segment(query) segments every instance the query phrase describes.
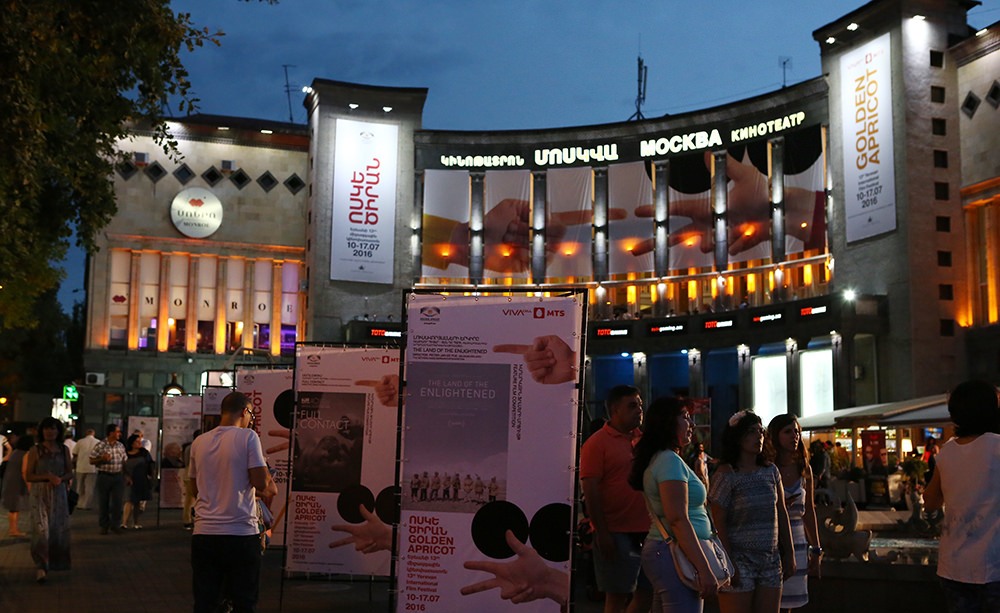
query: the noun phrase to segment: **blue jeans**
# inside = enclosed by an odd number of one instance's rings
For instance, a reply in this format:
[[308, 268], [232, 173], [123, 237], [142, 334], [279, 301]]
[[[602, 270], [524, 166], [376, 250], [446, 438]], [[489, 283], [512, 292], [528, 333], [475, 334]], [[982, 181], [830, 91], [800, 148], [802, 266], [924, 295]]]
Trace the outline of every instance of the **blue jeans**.
[[193, 535], [191, 557], [195, 613], [214, 613], [222, 599], [229, 599], [234, 613], [253, 613], [256, 609], [259, 592], [259, 578], [262, 561], [261, 539], [259, 535], [242, 536], [228, 535]]
[[113, 528], [117, 530], [121, 523], [123, 507], [123, 501], [125, 485], [124, 475], [120, 473], [113, 474], [99, 471], [97, 475], [96, 489], [98, 497], [99, 513], [99, 526], [103, 529]]
[[947, 579], [941, 578], [948, 613], [994, 613], [1000, 610], [1000, 582], [995, 582], [984, 584], [974, 584], [959, 582]]
[[651, 613], [701, 613], [703, 609], [703, 601], [698, 593], [683, 584], [678, 577], [669, 545], [663, 541], [647, 539], [644, 544], [642, 552], [642, 569], [652, 584], [654, 593]]

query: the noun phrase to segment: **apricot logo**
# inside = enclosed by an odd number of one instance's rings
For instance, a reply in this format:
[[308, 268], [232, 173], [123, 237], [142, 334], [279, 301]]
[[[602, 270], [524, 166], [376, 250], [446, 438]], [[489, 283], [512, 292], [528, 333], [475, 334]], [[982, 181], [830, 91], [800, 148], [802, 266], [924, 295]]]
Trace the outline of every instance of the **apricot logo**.
[[191, 207], [199, 207], [203, 206], [204, 202], [202, 199], [197, 198], [193, 198], [188, 201]]

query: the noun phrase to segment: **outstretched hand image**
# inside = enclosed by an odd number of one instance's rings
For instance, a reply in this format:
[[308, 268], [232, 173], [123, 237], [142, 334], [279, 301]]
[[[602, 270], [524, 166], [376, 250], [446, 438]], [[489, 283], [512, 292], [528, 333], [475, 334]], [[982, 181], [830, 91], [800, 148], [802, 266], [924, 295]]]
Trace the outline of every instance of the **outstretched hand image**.
[[[517, 199], [504, 199], [486, 213], [483, 221], [484, 269], [504, 273], [520, 273], [530, 269], [531, 257], [529, 241], [531, 208], [528, 201]], [[433, 243], [446, 240], [448, 245], [447, 252], [437, 257], [424, 257], [425, 264], [444, 269], [451, 263], [469, 266], [469, 222], [460, 223], [431, 215], [424, 215], [424, 242]], [[546, 227], [546, 255], [550, 258], [559, 251], [568, 226], [593, 223], [592, 210], [553, 213], [549, 216]], [[611, 220], [624, 219], [628, 213], [623, 209], [610, 209], [608, 215]]]
[[[770, 239], [770, 195], [767, 177], [747, 159], [741, 162], [727, 154], [726, 175], [731, 182], [727, 198], [728, 253], [733, 255], [746, 251]], [[692, 222], [669, 235], [668, 243], [671, 247], [681, 244], [693, 245], [696, 241], [702, 253], [712, 252], [713, 216], [710, 193], [706, 196], [672, 200], [669, 204], [669, 215], [690, 218]], [[788, 234], [805, 242], [811, 238], [816, 210], [816, 191], [786, 186], [784, 193], [785, 226]], [[635, 257], [653, 251], [654, 239], [648, 239], [639, 243], [631, 252]], [[654, 208], [648, 204], [635, 208], [635, 217], [654, 217]], [[712, 153], [706, 152], [704, 156], [706, 167], [711, 167]]]
[[270, 454], [289, 449], [290, 443], [290, 431], [287, 429], [276, 429], [272, 430], [267, 430], [267, 435], [284, 439], [288, 439], [266, 449], [264, 454]]
[[569, 577], [563, 572], [550, 567], [534, 549], [519, 541], [512, 531], [507, 530], [505, 534], [506, 541], [516, 555], [515, 559], [509, 562], [479, 561], [469, 561], [464, 563], [465, 569], [490, 573], [495, 577], [465, 586], [460, 591], [462, 595], [468, 595], [500, 587], [500, 598], [518, 604], [544, 598], [552, 600], [560, 605], [561, 610], [566, 610], [569, 598]]
[[343, 532], [350, 535], [328, 544], [331, 549], [346, 545], [353, 544], [356, 550], [365, 554], [369, 554], [385, 550], [390, 550], [392, 546], [392, 527], [384, 523], [378, 516], [367, 509], [364, 504], [359, 504], [359, 510], [365, 521], [360, 524], [342, 524], [330, 526], [332, 531]]
[[379, 380], [363, 380], [355, 381], [356, 386], [370, 387], [374, 389], [376, 397], [383, 406], [390, 407], [395, 407], [397, 403], [399, 391], [399, 376], [394, 374], [392, 375], [385, 375]]
[[522, 355], [532, 377], [536, 381], [543, 384], [558, 384], [576, 380], [578, 366], [576, 354], [560, 337], [553, 335], [546, 335], [535, 338], [532, 345], [520, 344], [500, 344], [493, 347], [494, 353], [510, 353]]

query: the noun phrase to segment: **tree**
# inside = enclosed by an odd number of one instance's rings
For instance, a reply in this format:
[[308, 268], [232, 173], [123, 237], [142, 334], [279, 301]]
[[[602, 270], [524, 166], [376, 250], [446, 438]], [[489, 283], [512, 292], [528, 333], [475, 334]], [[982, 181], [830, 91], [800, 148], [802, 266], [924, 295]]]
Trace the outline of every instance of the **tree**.
[[96, 233], [107, 224], [116, 210], [111, 174], [126, 155], [115, 146], [130, 134], [130, 125], [153, 125], [158, 142], [169, 153], [176, 154], [176, 142], [171, 139], [163, 117], [167, 99], [178, 99], [181, 113], [190, 113], [197, 105], [180, 54], [208, 43], [217, 44], [222, 33], [195, 28], [188, 13], [173, 13], [167, 0], [0, 0], [0, 78], [0, 116], [6, 120], [0, 148], [0, 325], [5, 328], [37, 326], [38, 315], [34, 305], [45, 292], [58, 286], [61, 273], [52, 264], [64, 257], [74, 226], [79, 244], [92, 251]]

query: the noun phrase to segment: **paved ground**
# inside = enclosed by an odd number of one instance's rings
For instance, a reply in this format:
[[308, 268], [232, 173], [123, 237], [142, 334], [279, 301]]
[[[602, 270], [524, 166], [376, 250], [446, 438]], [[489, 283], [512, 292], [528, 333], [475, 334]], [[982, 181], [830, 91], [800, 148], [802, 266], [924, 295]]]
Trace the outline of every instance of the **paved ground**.
[[[100, 536], [95, 511], [78, 510], [72, 517], [72, 571], [50, 573], [46, 585], [37, 585], [27, 539], [0, 538], [0, 613], [79, 613], [121, 611], [178, 613], [191, 610], [190, 532], [183, 530], [179, 510], [161, 510], [158, 528], [154, 510], [143, 516], [144, 529]], [[337, 612], [351, 613], [388, 612], [388, 582], [348, 581], [342, 577], [332, 582], [325, 576], [281, 580], [282, 551], [275, 549], [265, 554], [259, 611], [288, 613]], [[586, 613], [598, 613], [601, 605], [582, 601], [574, 610]], [[7, 533], [7, 514], [0, 512], [0, 536]], [[20, 522], [22, 530], [27, 529], [27, 514], [23, 514]]]
[[[158, 527], [154, 510], [144, 516], [144, 530], [100, 536], [95, 511], [80, 510], [72, 516], [72, 571], [51, 573], [46, 585], [37, 585], [27, 539], [0, 538], [0, 613], [104, 613], [117, 610], [147, 613], [175, 613], [192, 610], [190, 563], [190, 533], [182, 528], [179, 510], [162, 510]], [[857, 611], [940, 611], [945, 608], [932, 566], [903, 567], [832, 560], [824, 565], [824, 580], [810, 582], [810, 602], [801, 613]], [[360, 613], [389, 613], [388, 583], [317, 576], [281, 580], [282, 551], [275, 549], [265, 555], [260, 606], [261, 613]], [[582, 579], [576, 581], [575, 613], [598, 613], [602, 606], [585, 598]], [[893, 525], [899, 514], [862, 512], [862, 523], [875, 528]], [[7, 533], [7, 514], [0, 512], [0, 536]], [[717, 613], [716, 603], [706, 603], [705, 613]], [[22, 529], [27, 528], [26, 513], [21, 520]]]

